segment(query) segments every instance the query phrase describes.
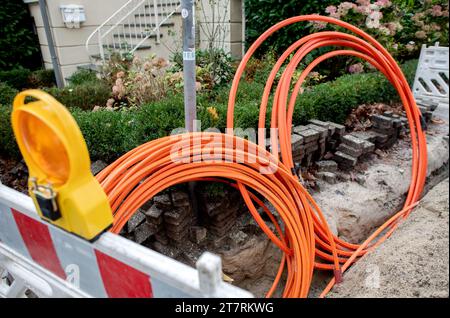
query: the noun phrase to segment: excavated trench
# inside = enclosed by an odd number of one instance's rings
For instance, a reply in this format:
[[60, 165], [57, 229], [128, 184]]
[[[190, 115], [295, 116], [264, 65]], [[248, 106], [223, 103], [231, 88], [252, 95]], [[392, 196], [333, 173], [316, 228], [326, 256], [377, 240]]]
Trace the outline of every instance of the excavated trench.
[[[121, 235], [193, 267], [199, 256], [206, 250], [222, 256], [224, 279], [235, 285], [250, 291], [257, 297], [263, 297], [270, 287], [277, 272], [282, 253], [265, 235], [249, 213], [238, 191], [228, 186], [215, 187], [199, 182], [196, 192], [197, 209], [193, 209], [192, 200], [186, 187], [182, 185], [161, 193], [150, 201], [138, 211], [122, 230]], [[325, 178], [316, 178], [312, 187], [308, 183], [308, 189], [324, 213], [333, 232], [343, 239], [353, 243], [360, 243], [375, 229], [402, 207], [409, 186], [411, 158], [411, 147], [408, 139], [400, 139], [391, 148], [369, 154], [349, 171], [348, 169], [336, 171], [337, 181], [331, 183]], [[449, 176], [448, 156], [448, 120], [438, 123], [432, 123], [427, 132], [428, 156], [428, 176], [423, 196], [436, 185]], [[331, 277], [329, 272], [315, 271], [309, 297], [317, 297]], [[275, 297], [281, 296], [284, 279], [282, 277], [278, 290], [274, 293]], [[14, 179], [16, 183], [21, 181], [26, 171]], [[92, 169], [99, 172], [104, 166], [97, 167], [95, 162]], [[269, 227], [274, 230], [270, 221], [266, 220]], [[271, 209], [276, 217], [277, 212]]]
[[[182, 186], [160, 194], [131, 219], [121, 234], [144, 245], [194, 267], [197, 259], [206, 250], [222, 256], [224, 280], [250, 291], [256, 296], [263, 297], [270, 287], [277, 272], [282, 253], [266, 236], [248, 212], [237, 190], [227, 186], [212, 189], [200, 182], [197, 186], [198, 216], [194, 213], [187, 189]], [[379, 151], [367, 156], [350, 170], [337, 171], [338, 181], [334, 183], [329, 183], [322, 179], [315, 180], [315, 186], [309, 190], [313, 197], [324, 212], [332, 230], [340, 237], [353, 243], [360, 243], [391, 216], [401, 208], [409, 187], [411, 155], [410, 142], [406, 139], [399, 139], [397, 143], [385, 151]], [[448, 130], [437, 124], [431, 124], [427, 134], [429, 160], [427, 183], [423, 195], [448, 176]], [[331, 277], [329, 272], [316, 271], [311, 288], [310, 297], [317, 297]], [[282, 296], [283, 278], [274, 296]], [[266, 223], [274, 230], [270, 221]], [[271, 209], [276, 217], [277, 212]]]

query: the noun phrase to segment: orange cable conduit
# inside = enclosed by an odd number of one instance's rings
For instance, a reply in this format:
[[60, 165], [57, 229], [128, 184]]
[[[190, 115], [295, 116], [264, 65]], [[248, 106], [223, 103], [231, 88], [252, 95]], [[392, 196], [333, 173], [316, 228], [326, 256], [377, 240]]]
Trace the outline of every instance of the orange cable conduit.
[[[324, 297], [341, 278], [342, 273], [360, 257], [375, 248], [387, 239], [418, 203], [426, 178], [427, 160], [426, 137], [421, 125], [421, 116], [406, 79], [392, 56], [372, 37], [358, 28], [337, 19], [316, 15], [306, 15], [291, 18], [274, 25], [261, 35], [248, 50], [237, 69], [230, 92], [227, 117], [227, 134], [194, 132], [178, 136], [188, 138], [189, 151], [177, 155], [175, 159], [190, 159], [188, 163], [173, 162], [172, 148], [179, 140], [173, 137], [166, 137], [148, 142], [128, 152], [98, 174], [97, 178], [107, 194], [114, 216], [112, 232], [118, 233], [132, 215], [146, 202], [159, 192], [173, 185], [193, 181], [213, 181], [225, 183], [239, 190], [250, 212], [265, 233], [283, 252], [278, 272], [271, 287], [266, 296], [271, 297], [279, 284], [283, 272], [288, 271], [282, 297], [307, 297], [314, 269], [333, 270], [335, 275], [320, 296]], [[411, 182], [404, 207], [380, 227], [361, 244], [351, 244], [340, 239], [331, 232], [320, 208], [301, 184], [295, 174], [290, 141], [294, 106], [302, 85], [308, 74], [321, 62], [339, 55], [350, 55], [366, 60], [384, 74], [398, 92], [409, 122], [413, 154]], [[357, 35], [327, 31], [311, 34], [297, 41], [288, 48], [276, 63], [267, 81], [261, 102], [258, 129], [264, 129], [267, 106], [276, 75], [289, 56], [294, 53], [276, 86], [271, 116], [271, 128], [278, 128], [278, 136], [270, 135], [272, 154], [265, 150], [265, 137], [262, 133], [258, 134], [258, 145], [233, 135], [234, 108], [239, 83], [248, 61], [261, 44], [276, 31], [288, 25], [303, 21], [315, 21], [335, 24]], [[334, 46], [347, 48], [329, 52], [315, 59], [301, 74], [289, 96], [293, 74], [301, 60], [314, 49], [326, 46]], [[257, 196], [256, 192], [266, 198], [279, 214], [284, 226], [284, 231], [268, 208]], [[263, 209], [275, 226], [277, 234], [273, 233], [259, 214], [254, 203]], [[274, 174], [263, 174], [259, 171], [265, 168], [274, 169]], [[204, 158], [205, 153], [211, 154], [209, 160]], [[281, 150], [281, 160], [278, 156], [277, 148]], [[237, 144], [245, 146], [238, 150]]]

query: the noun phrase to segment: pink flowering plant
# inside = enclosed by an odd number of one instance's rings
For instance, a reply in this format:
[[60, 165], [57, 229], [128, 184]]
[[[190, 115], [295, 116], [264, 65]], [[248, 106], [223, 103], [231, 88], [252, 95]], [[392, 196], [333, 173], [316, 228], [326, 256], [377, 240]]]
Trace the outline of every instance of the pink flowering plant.
[[[448, 1], [440, 0], [421, 0], [417, 1], [395, 0], [356, 0], [342, 2], [338, 5], [331, 5], [325, 8], [325, 13], [329, 16], [348, 22], [360, 28], [376, 38], [383, 46], [387, 48], [394, 57], [401, 61], [417, 56], [422, 44], [433, 44], [438, 41], [442, 45], [448, 45], [449, 14]], [[356, 73], [362, 71], [364, 67], [361, 63], [350, 65], [348, 71]], [[322, 30], [329, 27], [320, 22], [313, 25], [317, 31]], [[334, 27], [332, 28], [342, 31], [341, 27]]]

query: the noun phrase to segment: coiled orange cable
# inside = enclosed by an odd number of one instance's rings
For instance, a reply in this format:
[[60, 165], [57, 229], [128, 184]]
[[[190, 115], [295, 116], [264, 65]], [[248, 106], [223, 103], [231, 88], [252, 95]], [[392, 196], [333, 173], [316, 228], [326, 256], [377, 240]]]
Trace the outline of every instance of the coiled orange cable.
[[[334, 270], [335, 276], [323, 292], [322, 297], [341, 279], [341, 273], [360, 257], [382, 243], [409, 214], [418, 201], [425, 182], [427, 162], [426, 144], [420, 114], [406, 80], [396, 62], [378, 42], [366, 33], [351, 25], [336, 19], [315, 15], [307, 15], [290, 18], [271, 27], [248, 49], [237, 70], [230, 93], [227, 117], [227, 134], [207, 133], [193, 133], [163, 138], [146, 143], [129, 152], [98, 174], [97, 178], [107, 193], [114, 215], [113, 233], [118, 233], [135, 211], [159, 192], [176, 184], [192, 181], [211, 181], [224, 182], [240, 190], [250, 212], [265, 233], [284, 252], [278, 272], [267, 294], [268, 298], [274, 293], [286, 269], [287, 277], [282, 297], [307, 297], [314, 269]], [[361, 245], [349, 243], [341, 240], [332, 233], [319, 206], [301, 184], [295, 174], [290, 141], [294, 106], [305, 78], [320, 62], [338, 55], [350, 55], [366, 60], [386, 76], [398, 92], [404, 107], [410, 127], [413, 153], [411, 182], [404, 208], [378, 229]], [[233, 124], [235, 101], [240, 79], [248, 61], [263, 41], [282, 27], [302, 21], [317, 21], [335, 24], [357, 35], [338, 32], [321, 32], [309, 35], [295, 42], [280, 57], [269, 76], [262, 97], [259, 119], [258, 146], [233, 135]], [[275, 78], [281, 67], [292, 53], [294, 53], [282, 74], [275, 90], [271, 113], [271, 127], [279, 133], [270, 135], [272, 154], [265, 150], [265, 120], [269, 98]], [[340, 48], [317, 58], [304, 70], [291, 91], [293, 75], [302, 59], [317, 47], [335, 46]], [[279, 214], [284, 226], [279, 225], [276, 219], [254, 192], [258, 192], [267, 199]], [[260, 216], [254, 203], [263, 209], [275, 226], [277, 234], [273, 233]], [[180, 143], [180, 137], [185, 146], [181, 152], [173, 152]], [[278, 148], [281, 152], [281, 162], [278, 156]], [[261, 173], [268, 170], [274, 173]]]

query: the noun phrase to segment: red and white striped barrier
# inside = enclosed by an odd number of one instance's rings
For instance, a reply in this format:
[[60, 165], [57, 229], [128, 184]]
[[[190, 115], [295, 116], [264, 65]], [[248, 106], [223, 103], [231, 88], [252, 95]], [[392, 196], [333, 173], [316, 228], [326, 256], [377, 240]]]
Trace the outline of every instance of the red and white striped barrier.
[[[3, 286], [0, 278], [0, 296], [18, 296], [17, 290], [23, 291], [28, 288], [40, 296], [47, 297], [83, 296], [104, 297], [253, 297], [250, 293], [222, 281], [221, 261], [219, 257], [209, 253], [202, 255], [197, 264], [197, 270], [112, 233], [104, 233], [95, 243], [90, 243], [40, 219], [32, 202], [31, 198], [12, 189], [0, 184], [0, 269], [4, 270]], [[5, 273], [12, 275], [17, 283], [23, 282], [22, 286], [5, 286]], [[15, 294], [10, 289], [16, 289]]]

